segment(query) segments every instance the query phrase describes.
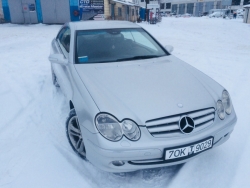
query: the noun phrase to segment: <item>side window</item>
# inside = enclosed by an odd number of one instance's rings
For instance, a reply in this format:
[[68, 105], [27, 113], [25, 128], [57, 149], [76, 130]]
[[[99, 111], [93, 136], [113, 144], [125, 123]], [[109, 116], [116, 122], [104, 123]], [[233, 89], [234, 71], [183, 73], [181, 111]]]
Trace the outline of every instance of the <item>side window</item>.
[[58, 42], [62, 45], [67, 52], [69, 52], [70, 46], [70, 29], [68, 28], [63, 28], [59, 33], [57, 37]]
[[61, 39], [62, 34], [65, 32], [66, 28], [62, 28], [58, 34], [56, 38], [58, 41], [59, 39], [60, 37]]

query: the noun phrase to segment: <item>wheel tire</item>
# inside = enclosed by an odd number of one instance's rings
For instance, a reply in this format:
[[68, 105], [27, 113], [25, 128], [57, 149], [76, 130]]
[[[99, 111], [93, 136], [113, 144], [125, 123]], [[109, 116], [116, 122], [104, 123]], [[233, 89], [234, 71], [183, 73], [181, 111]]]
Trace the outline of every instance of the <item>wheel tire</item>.
[[59, 82], [58, 84], [57, 78], [53, 70], [51, 68], [52, 76], [52, 82], [55, 87], [60, 87]]
[[82, 135], [78, 121], [78, 119], [76, 113], [74, 109], [72, 109], [69, 114], [69, 117], [67, 118], [66, 125], [66, 134], [69, 142], [72, 148], [82, 159], [86, 160], [86, 151], [82, 136]]

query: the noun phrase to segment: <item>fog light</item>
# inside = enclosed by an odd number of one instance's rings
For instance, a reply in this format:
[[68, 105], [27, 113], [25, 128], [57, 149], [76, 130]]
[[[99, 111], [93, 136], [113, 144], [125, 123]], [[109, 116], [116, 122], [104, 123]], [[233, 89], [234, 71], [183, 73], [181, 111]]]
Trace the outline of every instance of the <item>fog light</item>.
[[126, 163], [123, 161], [114, 161], [111, 163], [115, 166], [122, 166]]

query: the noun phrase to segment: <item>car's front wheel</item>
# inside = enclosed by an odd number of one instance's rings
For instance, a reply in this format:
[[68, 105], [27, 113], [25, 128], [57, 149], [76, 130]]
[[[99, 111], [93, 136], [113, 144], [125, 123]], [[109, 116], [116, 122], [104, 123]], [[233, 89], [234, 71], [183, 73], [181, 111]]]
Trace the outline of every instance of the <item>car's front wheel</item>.
[[81, 158], [86, 159], [86, 151], [82, 135], [78, 120], [76, 113], [74, 109], [73, 108], [70, 112], [69, 116], [66, 122], [66, 132], [68, 140], [70, 144], [73, 149]]

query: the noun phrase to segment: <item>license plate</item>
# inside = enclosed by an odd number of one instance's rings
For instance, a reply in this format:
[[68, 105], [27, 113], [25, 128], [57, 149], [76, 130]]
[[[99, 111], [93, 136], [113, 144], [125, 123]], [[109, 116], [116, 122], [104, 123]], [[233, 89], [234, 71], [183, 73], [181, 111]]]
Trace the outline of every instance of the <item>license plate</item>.
[[213, 144], [213, 139], [212, 137], [210, 138], [200, 142], [188, 145], [188, 146], [176, 148], [170, 149], [166, 149], [165, 152], [165, 160], [179, 159], [184, 158], [188, 158], [197, 154], [204, 151], [209, 149], [212, 148]]

